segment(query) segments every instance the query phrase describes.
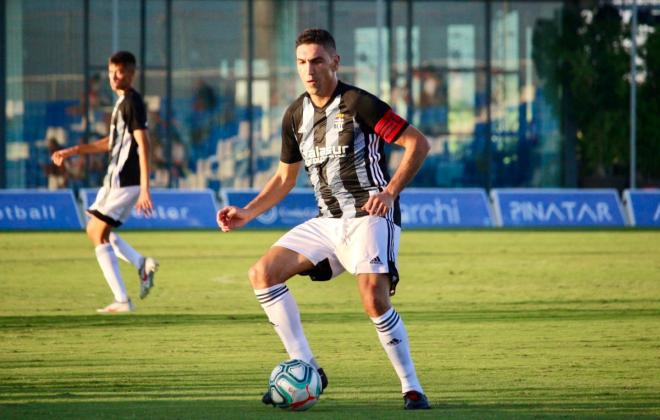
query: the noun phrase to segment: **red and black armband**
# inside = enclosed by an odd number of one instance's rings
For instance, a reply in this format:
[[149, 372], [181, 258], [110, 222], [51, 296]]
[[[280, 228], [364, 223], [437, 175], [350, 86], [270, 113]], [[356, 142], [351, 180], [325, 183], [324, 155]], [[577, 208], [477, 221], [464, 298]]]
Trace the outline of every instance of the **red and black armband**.
[[397, 140], [401, 133], [408, 127], [409, 123], [390, 109], [389, 108], [377, 123], [374, 128], [375, 133], [389, 143]]

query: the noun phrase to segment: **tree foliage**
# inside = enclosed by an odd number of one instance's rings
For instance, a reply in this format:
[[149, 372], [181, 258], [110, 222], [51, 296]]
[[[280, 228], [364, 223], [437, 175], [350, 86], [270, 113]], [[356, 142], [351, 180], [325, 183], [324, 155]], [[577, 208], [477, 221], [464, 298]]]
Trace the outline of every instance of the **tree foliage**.
[[642, 181], [651, 182], [660, 180], [660, 27], [656, 27], [641, 49], [640, 54], [645, 64], [646, 76], [644, 81], [639, 90], [638, 125], [637, 147], [638, 163], [638, 169], [642, 177]]
[[[609, 177], [627, 174], [630, 162], [629, 146], [630, 54], [625, 45], [630, 36], [629, 26], [625, 25], [618, 10], [610, 5], [602, 5], [592, 10], [580, 10], [575, 7], [565, 7], [561, 15], [551, 20], [540, 20], [535, 27], [533, 61], [540, 76], [545, 82], [546, 95], [557, 113], [572, 120], [577, 132], [565, 134], [577, 137], [577, 154], [579, 161], [580, 177]], [[646, 80], [640, 87], [640, 105], [638, 109], [639, 132], [638, 167], [647, 177], [658, 176], [658, 135], [660, 128], [658, 99], [660, 95], [660, 40], [656, 31], [642, 49], [648, 72]]]

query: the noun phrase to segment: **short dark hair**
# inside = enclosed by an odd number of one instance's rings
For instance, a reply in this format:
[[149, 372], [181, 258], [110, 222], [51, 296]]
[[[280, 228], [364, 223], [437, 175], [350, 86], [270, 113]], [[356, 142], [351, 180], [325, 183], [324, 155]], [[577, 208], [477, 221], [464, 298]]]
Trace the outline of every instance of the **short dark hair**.
[[136, 67], [136, 58], [131, 52], [127, 51], [119, 51], [110, 56], [109, 62], [116, 65], [120, 64], [126, 66]]
[[309, 28], [304, 30], [297, 36], [296, 43], [296, 48], [301, 45], [306, 44], [317, 44], [323, 46], [325, 50], [332, 54], [336, 54], [336, 46], [335, 41], [333, 37], [328, 31], [324, 29], [314, 28]]

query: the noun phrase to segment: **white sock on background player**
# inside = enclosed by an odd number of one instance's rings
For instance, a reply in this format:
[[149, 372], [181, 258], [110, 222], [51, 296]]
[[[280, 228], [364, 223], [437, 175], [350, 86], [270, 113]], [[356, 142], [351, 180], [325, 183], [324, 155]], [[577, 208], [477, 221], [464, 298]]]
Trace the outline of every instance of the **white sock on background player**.
[[129, 244], [121, 238], [117, 233], [111, 232], [109, 238], [110, 243], [114, 251], [115, 255], [125, 261], [130, 263], [139, 269], [144, 261], [144, 257], [138, 252]]
[[423, 390], [418, 380], [413, 362], [410, 353], [408, 336], [403, 322], [394, 308], [391, 308], [382, 315], [371, 319], [376, 328], [379, 339], [400, 379], [403, 393], [414, 390], [423, 393]]
[[109, 243], [98, 245], [95, 249], [97, 259], [105, 278], [113, 293], [115, 301], [120, 302], [128, 302], [128, 297], [125, 285], [121, 277], [117, 256], [115, 254], [111, 245]]
[[295, 300], [289, 291], [286, 284], [280, 284], [266, 289], [254, 289], [255, 294], [262, 307], [266, 313], [270, 322], [279, 336], [288, 354], [291, 359], [299, 359], [309, 363], [313, 366], [318, 369], [318, 365], [312, 353], [307, 340], [304, 334], [297, 304]]

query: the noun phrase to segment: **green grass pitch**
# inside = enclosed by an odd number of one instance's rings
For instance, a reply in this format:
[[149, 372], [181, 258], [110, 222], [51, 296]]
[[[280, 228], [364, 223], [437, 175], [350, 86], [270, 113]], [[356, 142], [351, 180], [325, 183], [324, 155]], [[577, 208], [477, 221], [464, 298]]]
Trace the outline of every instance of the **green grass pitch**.
[[656, 231], [404, 231], [400, 247], [401, 282], [393, 302], [407, 325], [418, 374], [435, 409], [425, 412], [403, 412], [398, 381], [362, 308], [354, 278], [347, 275], [319, 284], [298, 276], [288, 283], [299, 304], [307, 336], [331, 383], [318, 404], [304, 415], [264, 406], [259, 402], [271, 369], [287, 356], [249, 287], [246, 270], [282, 232], [245, 232], [126, 232], [122, 235], [139, 250], [161, 260], [155, 288], [147, 299], [139, 301], [136, 270], [122, 262], [122, 272], [137, 309], [132, 315], [100, 316], [94, 311], [113, 300], [84, 233], [0, 233], [0, 419], [161, 418], [198, 419], [223, 418], [290, 418], [301, 415], [316, 419], [475, 418], [660, 418], [660, 233]]

